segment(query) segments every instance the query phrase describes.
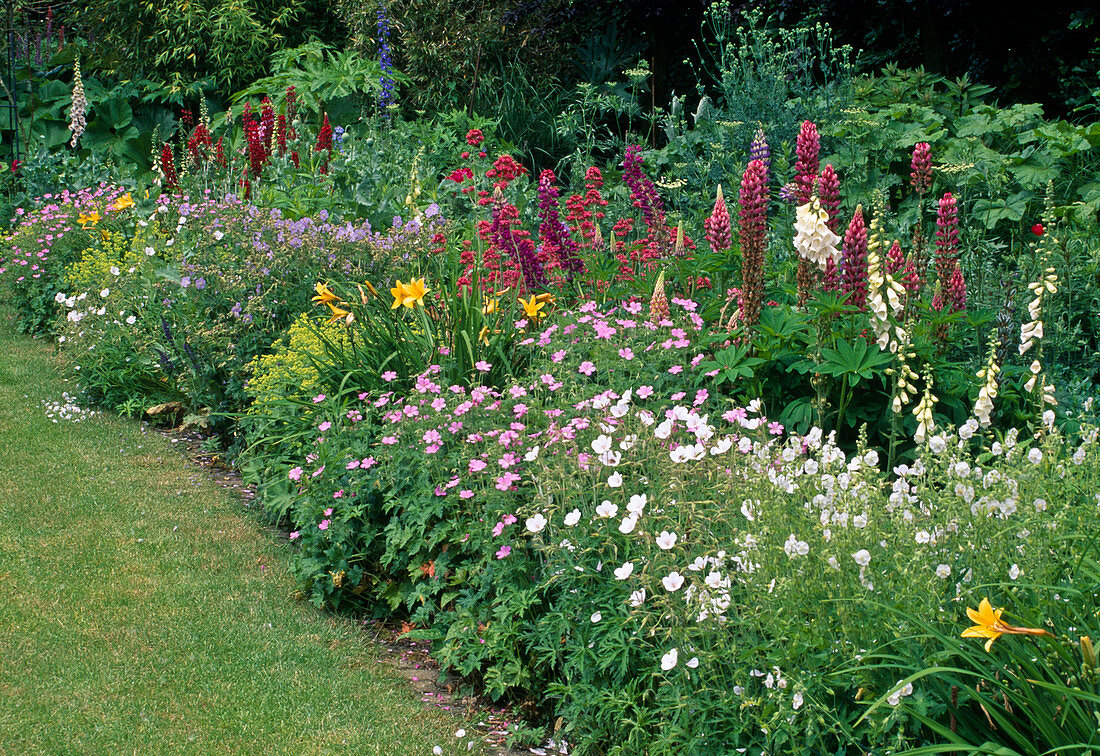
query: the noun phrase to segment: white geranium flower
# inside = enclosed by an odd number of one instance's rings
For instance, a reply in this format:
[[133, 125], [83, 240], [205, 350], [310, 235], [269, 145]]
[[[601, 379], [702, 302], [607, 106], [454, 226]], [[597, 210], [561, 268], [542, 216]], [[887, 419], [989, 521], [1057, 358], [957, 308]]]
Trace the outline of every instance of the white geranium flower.
[[636, 608], [642, 605], [646, 598], [646, 590], [642, 588], [631, 593], [630, 602], [632, 607]]
[[677, 592], [683, 585], [685, 579], [679, 572], [674, 571], [662, 579], [662, 583], [666, 590], [670, 592]]
[[577, 525], [580, 520], [581, 516], [580, 510], [575, 508], [565, 516], [564, 521], [566, 526], [573, 527]]
[[547, 524], [547, 519], [540, 513], [530, 518], [527, 518], [525, 523], [528, 531], [532, 533], [537, 533], [543, 530]]
[[624, 517], [618, 528], [619, 531], [624, 534], [628, 534], [633, 531], [637, 523], [637, 516], [631, 515], [630, 516]]
[[599, 611], [592, 614], [590, 619], [593, 624], [598, 623], [602, 620], [602, 615]]
[[612, 448], [613, 443], [613, 439], [606, 435], [601, 434], [592, 442], [591, 446], [594, 452], [598, 454], [604, 454]]
[[618, 511], [618, 506], [613, 504], [608, 500], [604, 500], [596, 509], [596, 516], [607, 519], [615, 516]]
[[632, 495], [627, 505], [627, 510], [636, 515], [642, 512], [647, 503], [647, 493]]
[[634, 570], [634, 562], [626, 562], [620, 567], [615, 569], [614, 573], [616, 580], [625, 580], [630, 577]]
[[607, 485], [612, 488], [620, 488], [623, 482], [623, 478], [621, 474], [616, 472], [607, 478]]
[[662, 531], [656, 540], [656, 543], [661, 550], [670, 550], [675, 546], [678, 537], [676, 533], [671, 533], [668, 531]]
[[862, 567], [866, 567], [869, 563], [871, 559], [871, 555], [869, 551], [865, 549], [861, 549], [851, 555], [856, 562], [856, 563]]
[[676, 667], [678, 662], [678, 652], [677, 648], [673, 648], [661, 657], [661, 667], [663, 671], [669, 671]]

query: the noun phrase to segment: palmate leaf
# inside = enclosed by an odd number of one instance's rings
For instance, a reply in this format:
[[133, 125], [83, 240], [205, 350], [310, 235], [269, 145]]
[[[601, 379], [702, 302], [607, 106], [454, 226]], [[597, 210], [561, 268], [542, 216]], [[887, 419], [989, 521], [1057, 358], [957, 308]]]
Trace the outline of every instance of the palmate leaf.
[[866, 342], [859, 340], [852, 342], [843, 339], [838, 341], [835, 348], [822, 348], [821, 353], [823, 360], [817, 367], [818, 372], [847, 380], [852, 388], [861, 381], [870, 379], [877, 368], [889, 364], [894, 358], [892, 354], [868, 346]]

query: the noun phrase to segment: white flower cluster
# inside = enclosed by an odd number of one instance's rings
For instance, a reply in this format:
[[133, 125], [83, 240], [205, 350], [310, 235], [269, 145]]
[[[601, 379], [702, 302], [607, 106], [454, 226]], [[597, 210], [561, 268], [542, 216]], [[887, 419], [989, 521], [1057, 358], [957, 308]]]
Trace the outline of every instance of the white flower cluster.
[[904, 310], [905, 290], [901, 283], [893, 278], [886, 270], [879, 252], [883, 247], [880, 215], [877, 213], [871, 224], [871, 234], [868, 246], [867, 262], [868, 268], [868, 304], [871, 314], [871, 320], [877, 343], [881, 350], [898, 351], [899, 344], [903, 344], [908, 337], [901, 325], [892, 325], [890, 320], [900, 318]]
[[72, 102], [69, 115], [70, 119], [69, 125], [72, 136], [70, 144], [73, 148], [77, 147], [78, 142], [86, 127], [86, 114], [88, 106], [80, 69], [79, 57], [74, 64], [74, 85], [72, 97]]
[[985, 366], [977, 372], [977, 376], [983, 383], [973, 409], [973, 413], [982, 427], [988, 427], [990, 423], [990, 415], [993, 408], [993, 400], [998, 396], [998, 386], [997, 375], [1000, 369], [996, 363], [996, 351], [999, 344], [995, 336], [991, 337], [989, 357]]
[[62, 394], [61, 401], [43, 400], [42, 404], [45, 408], [46, 417], [55, 423], [64, 422], [81, 422], [96, 415], [96, 411], [81, 407], [74, 398], [66, 392]]
[[809, 203], [799, 206], [796, 211], [794, 246], [801, 257], [816, 265], [823, 271], [826, 267], [827, 261], [831, 259], [837, 264], [840, 254], [837, 244], [842, 240], [828, 228], [828, 212], [821, 207], [817, 198], [812, 198]]

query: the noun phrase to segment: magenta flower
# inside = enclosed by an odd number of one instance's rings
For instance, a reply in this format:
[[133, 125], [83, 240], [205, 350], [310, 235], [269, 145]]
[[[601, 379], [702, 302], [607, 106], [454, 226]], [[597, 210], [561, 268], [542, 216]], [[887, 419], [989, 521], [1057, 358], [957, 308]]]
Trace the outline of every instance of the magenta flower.
[[512, 514], [506, 514], [502, 519], [505, 524], [509, 525], [513, 524], [518, 521], [516, 516]]
[[498, 560], [501, 560], [508, 557], [512, 550], [510, 545], [504, 545], [497, 551], [495, 555]]
[[498, 521], [494, 527], [492, 533], [494, 537], [498, 537], [502, 534], [505, 527], [505, 523]]
[[312, 401], [316, 404], [324, 401], [326, 397], [326, 395], [322, 393], [314, 397]]
[[330, 524], [330, 520], [325, 519], [318, 525], [318, 529], [324, 531], [328, 529]]
[[300, 467], [295, 467], [289, 471], [288, 476], [289, 480], [299, 481], [303, 473], [303, 469]]
[[596, 370], [596, 366], [590, 361], [583, 361], [580, 365], [577, 371], [586, 375], [586, 376], [590, 376]]
[[795, 168], [798, 197], [798, 203], [803, 204], [808, 202], [813, 194], [819, 168], [820, 140], [818, 132], [814, 123], [807, 120], [802, 123], [796, 144], [796, 161]]
[[476, 369], [481, 372], [488, 372], [492, 367], [491, 363], [481, 360], [474, 364]]

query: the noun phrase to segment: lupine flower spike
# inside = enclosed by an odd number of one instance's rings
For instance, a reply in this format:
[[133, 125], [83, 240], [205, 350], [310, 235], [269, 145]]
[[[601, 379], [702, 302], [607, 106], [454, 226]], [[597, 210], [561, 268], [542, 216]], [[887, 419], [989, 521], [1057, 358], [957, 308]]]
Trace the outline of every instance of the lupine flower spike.
[[704, 221], [704, 225], [706, 238], [713, 252], [717, 254], [732, 247], [732, 234], [730, 216], [724, 199], [722, 187], [719, 183], [715, 203], [711, 215]]
[[868, 290], [867, 273], [867, 250], [868, 236], [861, 205], [856, 208], [854, 216], [844, 236], [843, 249], [840, 266], [841, 290], [848, 295], [848, 304], [864, 310]]
[[838, 232], [840, 221], [839, 215], [840, 199], [840, 189], [839, 178], [831, 164], [827, 164], [821, 173], [819, 188], [819, 195], [821, 206], [828, 214], [828, 227], [834, 233]]
[[796, 143], [796, 161], [795, 170], [799, 204], [806, 204], [814, 193], [815, 184], [818, 177], [820, 145], [820, 138], [815, 124], [809, 120], [802, 122]]
[[762, 162], [757, 160], [750, 162], [743, 175], [740, 192], [740, 240], [742, 252], [742, 291], [744, 302], [741, 321], [748, 326], [754, 326], [758, 321], [763, 299], [767, 228], [768, 191], [766, 181], [766, 170]]

